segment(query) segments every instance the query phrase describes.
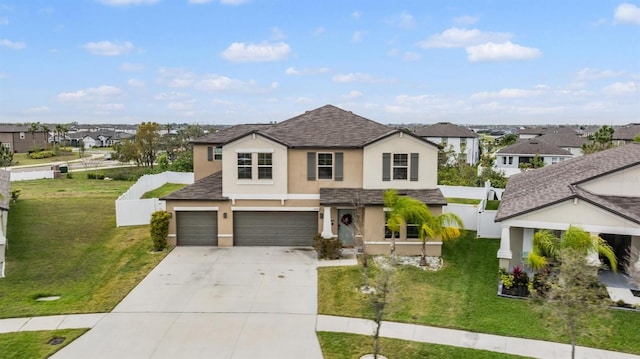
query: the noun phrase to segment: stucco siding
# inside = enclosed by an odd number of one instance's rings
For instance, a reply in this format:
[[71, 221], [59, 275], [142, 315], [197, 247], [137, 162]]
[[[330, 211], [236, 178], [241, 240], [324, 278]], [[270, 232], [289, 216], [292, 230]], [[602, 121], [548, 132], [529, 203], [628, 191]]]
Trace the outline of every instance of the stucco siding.
[[[436, 188], [437, 184], [437, 163], [438, 151], [437, 147], [415, 138], [402, 133], [398, 133], [376, 142], [369, 145], [364, 148], [363, 161], [364, 172], [363, 183], [363, 188], [368, 189], [387, 189], [391, 188], [400, 189], [421, 189]], [[383, 167], [382, 153], [404, 153], [408, 154], [413, 153], [419, 153], [419, 162], [418, 181], [400, 180], [382, 181]]]
[[[289, 193], [298, 194], [318, 194], [320, 187], [329, 188], [361, 188], [363, 175], [362, 172], [363, 167], [362, 162], [362, 149], [312, 149], [289, 149], [288, 154], [288, 159], [290, 164], [288, 174], [288, 189]], [[338, 181], [331, 179], [322, 179], [308, 180], [307, 173], [307, 152], [324, 153], [332, 153], [343, 152], [343, 181]], [[335, 175], [335, 161], [334, 163], [334, 177]]]
[[581, 200], [574, 201], [570, 200], [557, 204], [529, 213], [513, 218], [518, 220], [539, 222], [562, 223], [567, 225], [587, 226], [594, 225], [610, 227], [619, 227], [638, 228], [638, 224], [636, 224], [594, 205]]
[[640, 165], [639, 165], [601, 177], [592, 180], [581, 185], [581, 187], [590, 192], [602, 195], [625, 196], [640, 196]]
[[194, 177], [196, 181], [203, 178], [222, 170], [222, 160], [216, 160], [208, 161], [208, 147], [215, 147], [208, 145], [203, 144], [201, 145], [194, 145], [193, 161], [194, 163]]

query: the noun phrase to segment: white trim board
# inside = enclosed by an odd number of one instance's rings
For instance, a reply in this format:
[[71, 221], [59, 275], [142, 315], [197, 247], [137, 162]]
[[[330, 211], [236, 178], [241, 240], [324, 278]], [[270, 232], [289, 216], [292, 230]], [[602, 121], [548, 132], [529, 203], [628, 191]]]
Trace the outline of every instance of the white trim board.
[[320, 194], [257, 194], [235, 193], [223, 193], [223, 196], [228, 198], [232, 200], [320, 200]]
[[219, 209], [219, 207], [173, 207], [174, 211], [218, 211]]
[[266, 211], [283, 212], [318, 212], [320, 207], [231, 207], [231, 210], [235, 212], [248, 211], [261, 211], [268, 212]]

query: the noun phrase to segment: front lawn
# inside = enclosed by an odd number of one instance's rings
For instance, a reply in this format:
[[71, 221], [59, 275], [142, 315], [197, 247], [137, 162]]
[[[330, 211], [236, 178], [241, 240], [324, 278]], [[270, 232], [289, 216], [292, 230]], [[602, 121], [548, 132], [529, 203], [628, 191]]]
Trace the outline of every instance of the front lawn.
[[174, 192], [186, 186], [186, 184], [167, 183], [162, 186], [151, 191], [147, 192], [143, 194], [142, 199], [157, 198], [161, 198]]
[[[2, 348], [2, 359], [22, 359], [47, 358], [67, 345], [81, 335], [87, 331], [87, 329], [64, 329], [66, 330], [42, 331], [34, 331], [10, 333], [0, 334], [0, 348]], [[64, 338], [61, 344], [50, 344], [52, 339], [58, 338]]]
[[[443, 243], [444, 268], [437, 272], [427, 272], [411, 266], [399, 267], [393, 277], [391, 299], [384, 320], [422, 324], [510, 336], [567, 342], [545, 326], [543, 319], [534, 310], [529, 301], [502, 298], [497, 296], [498, 264], [496, 254], [499, 247], [499, 239], [474, 239], [475, 232], [469, 232], [461, 239]], [[356, 289], [363, 284], [363, 276], [360, 267], [319, 267], [319, 314], [371, 318], [372, 313], [366, 296]], [[600, 343], [582, 342], [583, 345], [640, 354], [640, 342], [636, 332], [640, 325], [640, 313], [612, 310], [614, 322], [611, 337]]]
[[[500, 353], [487, 351], [410, 341], [386, 338], [380, 338], [380, 354], [390, 359], [453, 358], [496, 359], [522, 358], [524, 357]], [[323, 354], [324, 359], [346, 359], [359, 358], [364, 355], [372, 353], [373, 343], [373, 338], [361, 335], [343, 333], [321, 332], [317, 333]]]
[[[12, 189], [21, 189], [21, 195], [18, 201], [10, 206], [8, 226], [5, 278], [0, 279], [0, 318], [95, 312], [109, 312], [167, 253], [152, 253], [148, 226], [126, 227], [117, 228], [115, 224], [115, 199], [129, 188], [134, 182], [89, 180], [84, 176], [76, 176], [72, 179], [48, 179], [12, 183]], [[61, 296], [57, 301], [35, 301], [39, 296]]]

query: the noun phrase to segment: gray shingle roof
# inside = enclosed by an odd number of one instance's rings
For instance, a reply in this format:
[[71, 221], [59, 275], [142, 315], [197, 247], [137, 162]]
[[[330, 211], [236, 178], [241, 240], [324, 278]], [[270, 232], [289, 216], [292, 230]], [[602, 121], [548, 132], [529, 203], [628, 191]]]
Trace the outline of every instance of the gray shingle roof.
[[440, 122], [435, 124], [424, 126], [416, 128], [414, 132], [417, 136], [424, 137], [448, 137], [471, 138], [475, 138], [479, 136], [476, 133], [469, 129], [465, 127], [457, 125], [447, 122]]
[[576, 134], [566, 133], [547, 133], [543, 135], [536, 138], [536, 139], [558, 147], [574, 147], [579, 148], [587, 141], [585, 138], [581, 137]]
[[[320, 205], [336, 206], [335, 205], [353, 206], [359, 203], [363, 205], [384, 205], [384, 194], [385, 190], [381, 189], [340, 188], [320, 188]], [[398, 190], [399, 194], [403, 195], [407, 195], [419, 200], [429, 205], [447, 205], [446, 200], [439, 188], [433, 189]]]
[[533, 155], [537, 154], [542, 155], [557, 155], [572, 156], [571, 152], [568, 151], [540, 140], [537, 138], [530, 138], [532, 139], [521, 140], [512, 145], [502, 148], [495, 153], [499, 154], [528, 155]]
[[614, 198], [593, 194], [580, 188], [580, 184], [596, 178], [634, 166], [640, 165], [640, 144], [630, 144], [571, 159], [563, 162], [514, 175], [510, 177], [495, 219], [498, 222], [564, 201], [573, 198], [581, 198], [592, 202], [599, 202], [600, 206], [612, 212], [640, 223], [640, 208], [631, 208], [640, 201], [635, 198], [630, 198], [626, 201], [619, 201]]
[[216, 132], [208, 134], [193, 141], [194, 144], [214, 144], [221, 145], [236, 139], [245, 135], [252, 132], [261, 130], [273, 126], [273, 124], [240, 124], [223, 129]]
[[629, 124], [615, 128], [612, 138], [614, 140], [621, 140], [632, 141], [636, 135], [640, 135], [640, 123], [633, 123]]
[[10, 196], [10, 172], [4, 170], [0, 170], [0, 209], [9, 210]]
[[192, 184], [174, 192], [160, 199], [163, 200], [197, 200], [220, 201], [225, 201], [229, 199], [222, 196], [222, 172], [218, 172], [216, 173], [201, 179]]
[[268, 136], [274, 138], [291, 147], [304, 148], [330, 148], [334, 147], [345, 148], [359, 148], [384, 136], [398, 131], [390, 127], [373, 121], [331, 105], [326, 105], [317, 109], [309, 111], [261, 131]]

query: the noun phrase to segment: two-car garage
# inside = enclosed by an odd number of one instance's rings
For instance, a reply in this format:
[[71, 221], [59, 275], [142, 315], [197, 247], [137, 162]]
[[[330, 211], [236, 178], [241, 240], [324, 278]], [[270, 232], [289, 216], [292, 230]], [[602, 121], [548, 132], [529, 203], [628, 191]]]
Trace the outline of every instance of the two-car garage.
[[[309, 246], [313, 245], [313, 239], [318, 232], [318, 212], [296, 211], [233, 211], [233, 230], [234, 246]], [[218, 246], [218, 211], [176, 211], [177, 245], [206, 246]]]

